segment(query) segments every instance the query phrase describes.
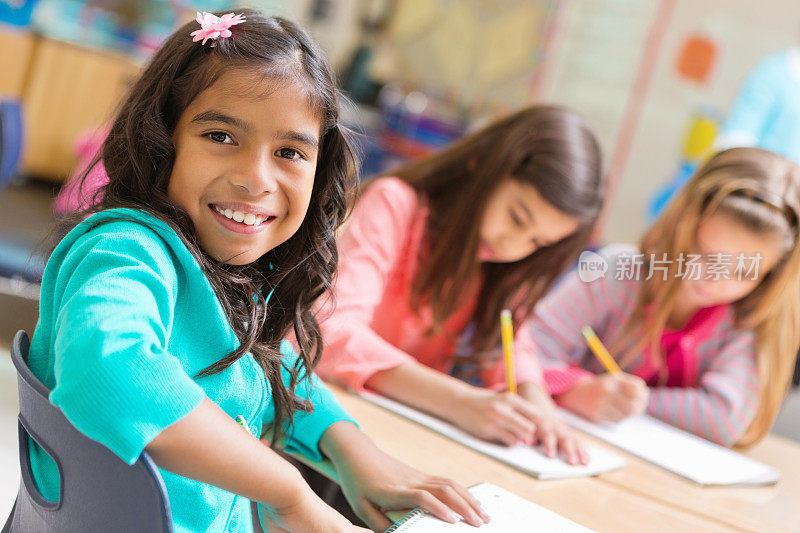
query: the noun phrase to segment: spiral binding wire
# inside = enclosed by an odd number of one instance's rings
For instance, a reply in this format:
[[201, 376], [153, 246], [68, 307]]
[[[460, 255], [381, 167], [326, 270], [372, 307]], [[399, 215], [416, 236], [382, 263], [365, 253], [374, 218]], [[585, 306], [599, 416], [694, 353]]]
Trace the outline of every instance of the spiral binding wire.
[[401, 528], [414, 523], [423, 517], [426, 513], [424, 509], [417, 507], [402, 517], [394, 524], [384, 531], [384, 533], [393, 533], [400, 532]]

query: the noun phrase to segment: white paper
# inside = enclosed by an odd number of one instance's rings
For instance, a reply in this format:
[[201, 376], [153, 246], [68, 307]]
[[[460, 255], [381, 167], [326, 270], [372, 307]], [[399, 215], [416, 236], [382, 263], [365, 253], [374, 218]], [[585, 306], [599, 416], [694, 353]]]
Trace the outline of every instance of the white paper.
[[591, 459], [589, 464], [573, 466], [558, 458], [549, 458], [533, 447], [522, 445], [511, 447], [491, 443], [472, 436], [448, 423], [385, 397], [369, 393], [361, 393], [362, 398], [436, 431], [468, 447], [483, 453], [540, 479], [556, 479], [591, 476], [617, 469], [625, 465], [625, 461], [622, 457], [598, 447], [588, 446], [587, 450]]
[[777, 483], [781, 473], [776, 469], [648, 416], [632, 417], [617, 424], [601, 425], [595, 424], [565, 410], [561, 410], [562, 418], [572, 426], [588, 433], [667, 470], [703, 485], [760, 485]]
[[478, 529], [461, 522], [449, 524], [426, 514], [419, 514], [395, 530], [398, 533], [455, 533], [460, 532], [503, 533], [526, 532], [590, 533], [591, 530], [567, 519], [558, 514], [526, 500], [506, 490], [489, 483], [482, 483], [468, 489], [481, 503], [483, 508], [491, 518], [490, 522]]

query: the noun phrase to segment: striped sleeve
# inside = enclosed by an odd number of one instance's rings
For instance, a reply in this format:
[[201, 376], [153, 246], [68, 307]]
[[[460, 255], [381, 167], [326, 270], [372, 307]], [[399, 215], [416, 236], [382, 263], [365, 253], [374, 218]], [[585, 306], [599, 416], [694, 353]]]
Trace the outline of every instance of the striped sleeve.
[[608, 325], [617, 323], [614, 317], [624, 314], [624, 304], [628, 299], [623, 293], [622, 284], [615, 280], [613, 272], [609, 271], [604, 277], [591, 281], [582, 281], [579, 269], [573, 269], [559, 282], [537, 306], [533, 317], [521, 327], [521, 335], [528, 337], [524, 343], [534, 346], [542, 368], [546, 388], [551, 395], [558, 395], [570, 389], [582, 378], [593, 373], [581, 367], [581, 361], [587, 350], [580, 330], [589, 324], [602, 338], [609, 336]]
[[755, 334], [751, 331], [739, 331], [714, 354], [703, 354], [703, 346], [699, 348], [701, 359], [711, 358], [706, 369], [699, 375], [698, 387], [652, 387], [648, 408], [649, 414], [679, 428], [690, 432], [724, 446], [730, 446], [736, 443], [749, 426], [756, 412], [759, 390], [756, 357]]

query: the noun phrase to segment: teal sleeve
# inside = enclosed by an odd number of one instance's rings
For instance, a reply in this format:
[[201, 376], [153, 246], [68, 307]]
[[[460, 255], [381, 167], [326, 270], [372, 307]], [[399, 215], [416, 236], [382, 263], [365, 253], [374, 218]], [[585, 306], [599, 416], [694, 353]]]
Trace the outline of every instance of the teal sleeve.
[[[338, 403], [332, 394], [315, 374], [311, 374], [310, 378], [302, 380], [296, 391], [297, 396], [307, 399], [313, 404], [314, 408], [312, 413], [299, 412], [295, 414], [293, 428], [287, 428], [289, 438], [284, 449], [291, 453], [298, 453], [312, 460], [318, 461], [324, 459], [319, 448], [319, 442], [323, 434], [333, 423], [345, 421], [358, 425], [355, 421]], [[281, 351], [284, 356], [284, 367], [289, 369], [293, 366], [298, 357], [292, 346], [287, 340], [281, 344]], [[274, 411], [271, 410], [264, 422], [268, 426], [274, 418]], [[288, 386], [290, 377], [289, 372], [284, 369], [283, 375], [284, 383]]]
[[55, 382], [50, 399], [81, 432], [104, 445], [129, 464], [133, 464], [147, 444], [165, 428], [182, 418], [198, 405], [204, 396], [202, 389], [187, 375], [178, 359], [169, 353], [167, 348], [177, 293], [177, 274], [168, 249], [156, 234], [138, 224], [129, 224], [125, 231], [114, 234], [91, 232], [77, 240], [65, 257], [56, 283], [60, 301], [53, 331], [55, 370]]

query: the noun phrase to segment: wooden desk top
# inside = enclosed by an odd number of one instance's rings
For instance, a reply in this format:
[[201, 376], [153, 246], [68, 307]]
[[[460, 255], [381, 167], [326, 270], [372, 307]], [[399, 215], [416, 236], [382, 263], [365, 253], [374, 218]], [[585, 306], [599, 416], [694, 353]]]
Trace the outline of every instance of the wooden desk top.
[[[658, 499], [631, 489], [617, 481], [593, 478], [541, 481], [464, 446], [391, 412], [387, 411], [337, 387], [331, 386], [332, 391], [342, 405], [359, 423], [363, 431], [388, 453], [423, 471], [451, 478], [468, 487], [482, 481], [489, 481], [581, 524], [598, 531], [741, 531], [741, 528], [691, 510], [687, 510], [664, 499]], [[647, 464], [639, 464], [635, 468], [647, 468]]]
[[[728, 525], [750, 531], [791, 532], [800, 531], [800, 444], [781, 437], [770, 435], [752, 449], [745, 451], [744, 455], [777, 468], [781, 473], [781, 480], [777, 485], [761, 487], [703, 487], [618, 449], [613, 450], [628, 459], [628, 464], [625, 468], [598, 476], [598, 480], [617, 486], [646, 497]], [[602, 442], [587, 435], [586, 440], [596, 445]]]

